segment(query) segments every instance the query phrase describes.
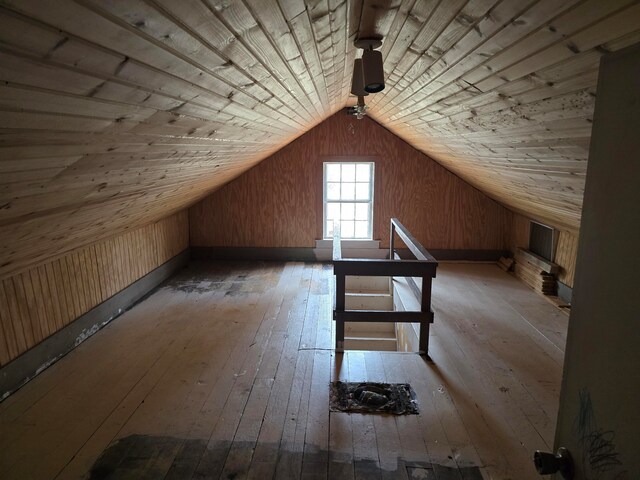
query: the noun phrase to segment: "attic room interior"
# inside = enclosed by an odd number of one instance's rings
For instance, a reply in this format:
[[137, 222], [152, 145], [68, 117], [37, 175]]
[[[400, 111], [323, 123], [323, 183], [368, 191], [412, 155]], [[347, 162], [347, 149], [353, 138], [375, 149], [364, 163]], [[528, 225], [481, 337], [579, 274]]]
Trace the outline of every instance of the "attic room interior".
[[640, 420], [636, 408], [640, 390], [640, 331], [637, 312], [640, 230], [640, 2], [625, 0], [1, 0], [0, 13], [0, 476], [4, 479], [329, 479], [526, 480], [530, 479], [623, 480], [640, 478]]

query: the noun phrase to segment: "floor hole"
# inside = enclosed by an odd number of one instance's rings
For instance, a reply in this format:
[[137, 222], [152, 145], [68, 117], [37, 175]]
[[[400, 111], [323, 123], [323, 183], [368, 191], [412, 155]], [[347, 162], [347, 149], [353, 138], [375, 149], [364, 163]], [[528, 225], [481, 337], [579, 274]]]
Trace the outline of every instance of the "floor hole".
[[344, 382], [339, 381], [331, 384], [330, 399], [330, 410], [335, 411], [365, 413], [389, 413], [398, 415], [419, 413], [414, 391], [408, 383]]

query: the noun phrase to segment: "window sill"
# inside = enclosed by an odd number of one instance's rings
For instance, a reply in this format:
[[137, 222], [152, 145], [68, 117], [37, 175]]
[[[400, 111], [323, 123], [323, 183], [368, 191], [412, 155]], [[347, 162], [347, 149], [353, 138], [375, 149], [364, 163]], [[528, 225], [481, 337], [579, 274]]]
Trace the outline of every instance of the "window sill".
[[[388, 254], [388, 249], [380, 249], [380, 240], [341, 240], [342, 257], [347, 258], [386, 258]], [[314, 252], [319, 260], [324, 261], [332, 259], [333, 245], [333, 241], [328, 239], [316, 240], [316, 245]]]

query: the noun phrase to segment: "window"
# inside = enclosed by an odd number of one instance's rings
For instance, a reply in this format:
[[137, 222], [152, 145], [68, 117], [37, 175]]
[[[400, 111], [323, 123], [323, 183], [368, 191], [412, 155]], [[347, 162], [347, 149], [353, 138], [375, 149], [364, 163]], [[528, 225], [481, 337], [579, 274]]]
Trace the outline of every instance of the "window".
[[372, 239], [373, 175], [374, 171], [372, 162], [361, 163], [349, 162], [340, 163], [334, 162], [324, 162], [324, 238], [329, 238], [333, 236], [334, 223], [340, 225], [341, 239]]

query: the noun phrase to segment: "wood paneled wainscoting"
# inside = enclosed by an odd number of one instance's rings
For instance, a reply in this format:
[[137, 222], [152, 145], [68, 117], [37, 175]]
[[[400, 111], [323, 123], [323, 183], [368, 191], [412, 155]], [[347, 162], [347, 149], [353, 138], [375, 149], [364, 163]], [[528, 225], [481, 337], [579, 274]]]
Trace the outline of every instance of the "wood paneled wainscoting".
[[[8, 391], [5, 385], [6, 375], [5, 366], [48, 338], [60, 331], [94, 308], [151, 272], [188, 248], [188, 216], [185, 210], [159, 221], [80, 249], [73, 250], [65, 255], [12, 276], [0, 279], [0, 364], [2, 395]], [[86, 331], [81, 328], [81, 336], [72, 339], [71, 347], [91, 334], [111, 318], [96, 318], [97, 325]], [[53, 352], [53, 358], [45, 359], [50, 362], [67, 351]], [[128, 305], [121, 305], [116, 307], [116, 313]]]

